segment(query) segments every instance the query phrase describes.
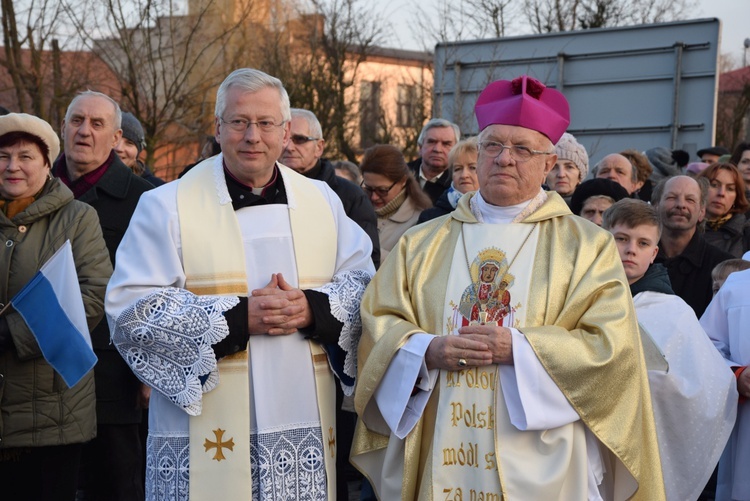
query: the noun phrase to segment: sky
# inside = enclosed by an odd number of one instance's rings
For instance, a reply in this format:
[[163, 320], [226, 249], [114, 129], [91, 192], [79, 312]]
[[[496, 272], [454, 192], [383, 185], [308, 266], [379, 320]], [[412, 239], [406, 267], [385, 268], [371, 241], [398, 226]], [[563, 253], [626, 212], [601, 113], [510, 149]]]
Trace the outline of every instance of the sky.
[[[722, 31], [720, 47], [721, 54], [729, 54], [735, 61], [737, 67], [741, 66], [743, 59], [743, 41], [750, 36], [750, 0], [697, 0], [697, 7], [695, 11], [694, 19], [718, 17], [722, 22]], [[382, 7], [386, 19], [390, 21], [394, 34], [388, 38], [384, 45], [391, 47], [415, 50], [423, 50], [421, 43], [415, 36], [417, 30], [413, 21], [417, 15], [416, 1], [423, 6], [427, 6], [426, 11], [436, 15], [439, 0], [387, 0]], [[747, 53], [748, 64], [750, 62], [750, 49]]]

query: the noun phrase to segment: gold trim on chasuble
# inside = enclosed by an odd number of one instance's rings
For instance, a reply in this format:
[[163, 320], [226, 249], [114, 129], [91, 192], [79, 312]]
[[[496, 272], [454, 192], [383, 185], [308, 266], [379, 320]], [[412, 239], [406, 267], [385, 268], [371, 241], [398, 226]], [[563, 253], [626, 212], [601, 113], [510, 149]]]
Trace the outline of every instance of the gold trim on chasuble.
[[[252, 479], [250, 462], [248, 354], [246, 350], [219, 360], [219, 383], [213, 390], [203, 394], [203, 409], [201, 415], [190, 418], [190, 501], [215, 500], [218, 492], [229, 499], [252, 499]], [[248, 291], [242, 235], [231, 202], [219, 203], [217, 181], [224, 180], [222, 161], [220, 157], [207, 160], [192, 169], [179, 183], [177, 194], [183, 257], [187, 289], [197, 294], [213, 295], [228, 294], [246, 296]], [[334, 218], [327, 200], [312, 182], [284, 166], [278, 165], [287, 193], [291, 230], [300, 287], [311, 288], [331, 281], [335, 269], [337, 246], [337, 236]], [[335, 499], [335, 385], [324, 350], [314, 342], [309, 342], [314, 370], [318, 403], [325, 448], [325, 464], [329, 500]], [[214, 452], [213, 443], [233, 443], [219, 454]]]

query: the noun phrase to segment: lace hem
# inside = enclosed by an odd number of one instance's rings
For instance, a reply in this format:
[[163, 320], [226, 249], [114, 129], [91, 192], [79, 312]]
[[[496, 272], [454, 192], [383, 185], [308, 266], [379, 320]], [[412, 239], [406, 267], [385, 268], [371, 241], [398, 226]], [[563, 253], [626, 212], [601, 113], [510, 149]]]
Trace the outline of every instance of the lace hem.
[[[327, 486], [324, 455], [325, 451], [320, 428], [310, 427], [256, 435], [251, 435], [251, 457], [253, 501], [284, 499], [306, 501], [327, 501]], [[190, 472], [190, 450], [189, 437], [182, 435], [161, 436], [151, 433], [147, 440], [146, 485], [146, 499], [153, 501], [187, 500], [189, 496]]]
[[251, 459], [253, 494], [253, 501], [272, 500], [324, 501], [327, 500], [326, 477], [323, 442], [320, 428], [310, 427], [256, 435], [251, 435]]
[[218, 370], [212, 345], [227, 337], [229, 330], [223, 312], [237, 305], [239, 301], [238, 297], [216, 296], [198, 296], [184, 289], [166, 288], [152, 293], [140, 299], [121, 313], [114, 323], [112, 339], [119, 352], [139, 379], [159, 392], [190, 415], [199, 415], [202, 407], [202, 394], [214, 388], [218, 382]]
[[[361, 298], [372, 277], [369, 273], [363, 270], [352, 270], [334, 275], [331, 282], [322, 287], [320, 291], [328, 295], [332, 316], [344, 324], [340, 335], [338, 344], [346, 354], [344, 365], [344, 373], [351, 378], [356, 378], [357, 370], [357, 350], [362, 330], [360, 311]], [[342, 388], [346, 396], [352, 396], [355, 387], [342, 383]]]
[[146, 499], [150, 501], [162, 501], [187, 500], [189, 496], [189, 438], [185, 436], [157, 436], [149, 435], [147, 439], [146, 482]]

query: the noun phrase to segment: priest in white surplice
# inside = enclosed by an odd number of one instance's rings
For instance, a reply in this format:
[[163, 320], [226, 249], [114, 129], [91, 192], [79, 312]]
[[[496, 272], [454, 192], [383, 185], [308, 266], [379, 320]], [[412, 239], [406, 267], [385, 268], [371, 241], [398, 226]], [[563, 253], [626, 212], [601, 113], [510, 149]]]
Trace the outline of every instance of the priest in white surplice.
[[369, 478], [380, 499], [586, 500], [613, 499], [663, 500], [665, 496], [645, 365], [630, 293], [611, 234], [572, 214], [558, 194], [539, 188], [556, 161], [554, 145], [569, 124], [569, 105], [562, 94], [525, 75], [514, 80], [493, 82], [480, 94], [475, 109], [480, 130], [477, 169], [480, 191], [464, 195], [455, 212], [407, 231], [368, 287], [362, 302], [363, 335], [360, 344], [355, 406], [360, 417], [352, 452], [352, 462]]
[[140, 379], [152, 387], [147, 448], [147, 500], [286, 499], [335, 500], [335, 376], [350, 395], [356, 373], [356, 348], [360, 333], [359, 300], [374, 271], [369, 237], [346, 216], [338, 196], [324, 183], [310, 180], [275, 162], [289, 138], [290, 109], [288, 96], [279, 80], [254, 69], [240, 69], [230, 74], [217, 91], [215, 128], [223, 153], [200, 163], [178, 181], [163, 186], [142, 198], [117, 253], [118, 265], [107, 291], [106, 306], [115, 345]]

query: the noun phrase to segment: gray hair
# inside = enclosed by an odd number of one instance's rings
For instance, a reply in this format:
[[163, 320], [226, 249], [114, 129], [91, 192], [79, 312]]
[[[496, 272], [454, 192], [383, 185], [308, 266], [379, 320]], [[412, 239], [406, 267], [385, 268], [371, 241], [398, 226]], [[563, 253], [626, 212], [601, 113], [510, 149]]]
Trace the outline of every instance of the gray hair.
[[341, 160], [332, 163], [335, 170], [343, 170], [347, 172], [351, 175], [351, 179], [355, 184], [360, 185], [362, 181], [362, 175], [360, 169], [358, 165], [352, 162], [345, 160]]
[[250, 68], [242, 68], [234, 71], [224, 80], [218, 89], [215, 108], [215, 116], [221, 118], [225, 111], [226, 107], [226, 96], [230, 88], [235, 87], [239, 88], [249, 93], [257, 92], [266, 88], [273, 88], [277, 89], [280, 95], [280, 102], [282, 119], [285, 123], [291, 120], [289, 95], [280, 80], [259, 70]]
[[652, 205], [659, 205], [663, 194], [666, 183], [671, 179], [678, 177], [686, 177], [695, 180], [699, 187], [701, 193], [700, 204], [701, 207], [706, 207], [708, 200], [708, 196], [710, 183], [706, 177], [693, 178], [689, 176], [674, 176], [672, 177], [664, 178], [655, 185], [652, 192], [651, 201]]
[[314, 113], [308, 110], [299, 108], [291, 108], [291, 118], [302, 118], [307, 122], [310, 135], [318, 139], [323, 139], [322, 135], [322, 129], [321, 125], [319, 121]]
[[424, 139], [425, 135], [427, 131], [433, 128], [440, 128], [449, 127], [453, 128], [455, 135], [456, 142], [460, 141], [460, 130], [458, 126], [454, 123], [448, 120], [440, 118], [433, 118], [426, 123], [422, 129], [418, 137], [417, 142], [420, 147], [422, 146]]
[[115, 112], [114, 115], [114, 129], [117, 130], [121, 129], [122, 121], [122, 112], [118, 103], [111, 97], [103, 93], [91, 90], [87, 90], [81, 92], [72, 99], [66, 111], [65, 120], [67, 123], [70, 119], [71, 110], [76, 103], [83, 98], [94, 97], [102, 98], [110, 102], [113, 106]]

